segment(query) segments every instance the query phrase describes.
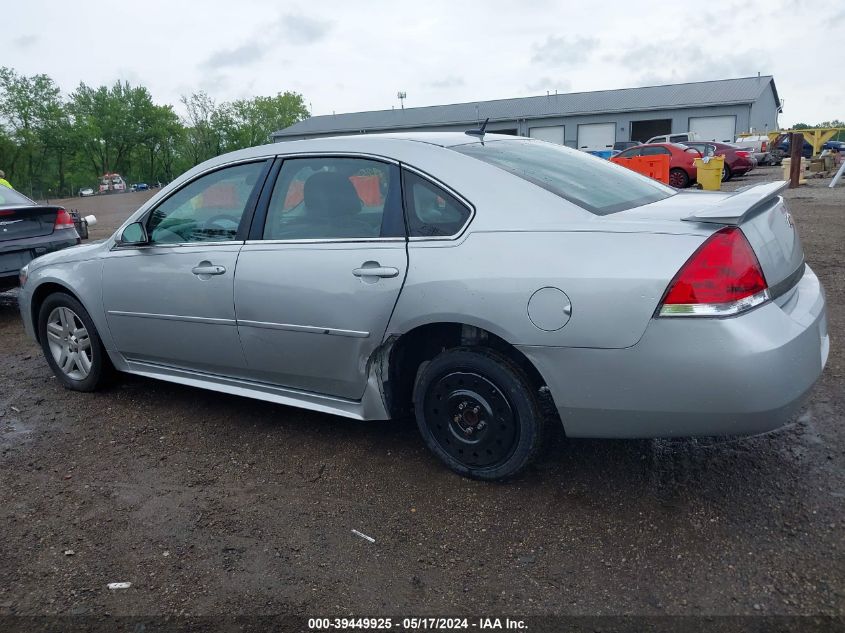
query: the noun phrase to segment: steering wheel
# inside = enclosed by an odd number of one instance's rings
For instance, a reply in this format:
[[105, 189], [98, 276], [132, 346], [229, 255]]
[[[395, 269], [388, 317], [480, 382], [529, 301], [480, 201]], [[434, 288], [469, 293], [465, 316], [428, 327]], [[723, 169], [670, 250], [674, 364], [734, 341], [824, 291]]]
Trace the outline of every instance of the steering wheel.
[[217, 227], [225, 230], [230, 227], [218, 225], [217, 222], [230, 222], [235, 225], [235, 229], [236, 231], [241, 222], [240, 216], [232, 215], [228, 215], [222, 212], [221, 214], [212, 216], [205, 221], [205, 226], [211, 226], [216, 225]]
[[[236, 233], [240, 223], [240, 217], [226, 214], [218, 214], [204, 221], [203, 228], [205, 230], [214, 230], [222, 232], [231, 232], [232, 234]], [[226, 223], [231, 223], [232, 226], [226, 226]]]

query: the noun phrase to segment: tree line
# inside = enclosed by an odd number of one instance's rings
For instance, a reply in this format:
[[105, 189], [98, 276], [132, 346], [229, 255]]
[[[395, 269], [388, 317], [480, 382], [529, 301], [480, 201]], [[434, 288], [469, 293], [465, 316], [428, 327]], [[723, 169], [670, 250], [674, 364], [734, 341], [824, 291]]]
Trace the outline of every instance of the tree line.
[[185, 115], [179, 116], [170, 104], [155, 104], [147, 87], [119, 81], [110, 86], [91, 87], [83, 82], [69, 95], [63, 95], [56, 83], [46, 74], [25, 76], [8, 67], [0, 67], [0, 166], [15, 188], [35, 198], [62, 197], [76, 194], [82, 188], [95, 186], [104, 173], [120, 173], [127, 182], [166, 183], [187, 169], [207, 159], [223, 153], [268, 142], [271, 133], [310, 116], [303, 97], [295, 91], [218, 103], [203, 91], [180, 97]]

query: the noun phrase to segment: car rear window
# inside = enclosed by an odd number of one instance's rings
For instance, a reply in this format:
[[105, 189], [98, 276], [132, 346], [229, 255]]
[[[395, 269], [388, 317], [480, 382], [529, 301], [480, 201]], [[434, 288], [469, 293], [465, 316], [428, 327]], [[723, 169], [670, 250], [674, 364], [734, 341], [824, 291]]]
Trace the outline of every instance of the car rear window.
[[500, 168], [559, 196], [596, 215], [606, 215], [658, 201], [675, 194], [674, 190], [625, 168], [575, 150], [561, 146], [534, 140], [505, 140], [456, 146], [452, 149]]
[[4, 186], [0, 186], [0, 204], [13, 205], [31, 205], [35, 203], [32, 200], [14, 190]]

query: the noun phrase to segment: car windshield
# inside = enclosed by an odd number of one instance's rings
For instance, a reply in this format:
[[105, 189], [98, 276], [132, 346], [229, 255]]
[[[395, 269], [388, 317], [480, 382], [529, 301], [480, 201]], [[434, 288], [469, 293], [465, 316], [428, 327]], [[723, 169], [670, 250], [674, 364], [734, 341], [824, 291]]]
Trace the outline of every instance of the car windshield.
[[675, 194], [675, 190], [625, 168], [575, 150], [561, 146], [533, 140], [506, 140], [462, 145], [451, 148], [461, 153], [478, 159], [507, 171], [563, 198], [596, 215], [606, 215], [658, 201]]
[[35, 203], [32, 200], [14, 190], [4, 186], [0, 186], [0, 204], [11, 205], [31, 205]]

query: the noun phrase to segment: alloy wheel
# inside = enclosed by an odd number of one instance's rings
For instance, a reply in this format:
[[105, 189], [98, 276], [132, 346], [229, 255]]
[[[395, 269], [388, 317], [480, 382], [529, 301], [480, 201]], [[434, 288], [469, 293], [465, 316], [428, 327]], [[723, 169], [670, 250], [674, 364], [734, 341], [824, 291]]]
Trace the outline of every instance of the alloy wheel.
[[671, 170], [669, 176], [669, 183], [672, 187], [679, 188], [683, 188], [687, 185], [688, 179], [684, 172], [680, 170]]
[[90, 336], [80, 318], [74, 311], [67, 307], [60, 306], [53, 309], [50, 313], [47, 320], [47, 339], [52, 356], [60, 370], [68, 377], [76, 381], [84, 380], [90, 373], [93, 363], [93, 353]]

